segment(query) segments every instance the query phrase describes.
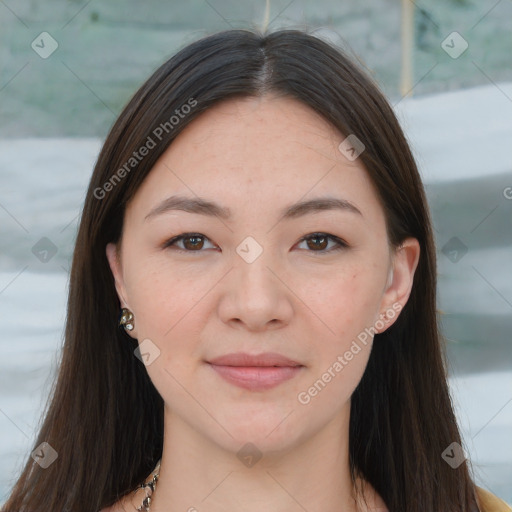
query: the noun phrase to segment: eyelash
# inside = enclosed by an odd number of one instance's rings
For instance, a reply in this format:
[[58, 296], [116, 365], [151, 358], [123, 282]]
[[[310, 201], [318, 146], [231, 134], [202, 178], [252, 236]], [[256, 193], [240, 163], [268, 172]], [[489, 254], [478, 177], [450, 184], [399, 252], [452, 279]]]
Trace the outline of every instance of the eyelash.
[[[307, 252], [326, 254], [335, 251], [337, 251], [348, 248], [348, 244], [343, 240], [336, 236], [321, 232], [316, 232], [305, 236], [298, 242], [300, 243], [316, 237], [326, 238], [335, 242], [339, 246], [326, 250], [318, 250], [320, 251], [307, 250]], [[163, 246], [164, 249], [171, 247], [176, 244], [176, 242], [189, 238], [201, 238], [209, 241], [209, 238], [199, 233], [184, 233], [166, 241]], [[192, 253], [197, 252], [195, 253], [205, 252], [202, 250], [190, 250], [178, 248], [174, 250], [182, 252]]]

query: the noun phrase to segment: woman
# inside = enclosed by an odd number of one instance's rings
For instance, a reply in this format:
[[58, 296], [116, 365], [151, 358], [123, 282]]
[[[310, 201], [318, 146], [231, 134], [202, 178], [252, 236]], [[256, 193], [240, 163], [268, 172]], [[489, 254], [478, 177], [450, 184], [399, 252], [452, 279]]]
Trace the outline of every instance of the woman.
[[336, 48], [300, 31], [283, 31], [265, 35], [235, 29], [208, 37], [186, 47], [157, 70], [132, 98], [113, 127], [98, 158], [85, 201], [71, 271], [65, 346], [58, 381], [36, 447], [4, 508], [5, 512], [67, 511], [296, 510], [449, 511], [510, 510], [505, 503], [474, 485], [450, 400], [436, 315], [436, 260], [427, 203], [416, 165], [394, 114], [375, 84]]

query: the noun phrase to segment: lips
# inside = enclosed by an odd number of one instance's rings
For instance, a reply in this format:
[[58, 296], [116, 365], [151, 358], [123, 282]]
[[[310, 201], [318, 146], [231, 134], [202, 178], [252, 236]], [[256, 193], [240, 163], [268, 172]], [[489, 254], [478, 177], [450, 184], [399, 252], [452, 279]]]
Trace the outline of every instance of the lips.
[[291, 367], [302, 366], [301, 364], [279, 354], [269, 352], [256, 355], [252, 355], [240, 352], [238, 353], [233, 353], [218, 357], [208, 361], [211, 364], [223, 366], [256, 367], [271, 367], [275, 366], [280, 367]]
[[215, 370], [218, 375], [228, 382], [242, 388], [253, 391], [261, 391], [269, 389], [278, 385], [294, 377], [305, 367], [296, 361], [295, 361], [276, 353], [265, 353], [257, 355], [252, 355], [244, 353], [231, 353], [208, 361], [211, 368]]

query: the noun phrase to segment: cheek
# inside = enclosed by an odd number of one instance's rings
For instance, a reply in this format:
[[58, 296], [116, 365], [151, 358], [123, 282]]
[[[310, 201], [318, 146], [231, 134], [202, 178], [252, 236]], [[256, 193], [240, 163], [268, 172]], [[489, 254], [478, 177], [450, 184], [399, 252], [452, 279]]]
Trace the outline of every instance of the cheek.
[[328, 279], [305, 282], [304, 289], [308, 291], [304, 300], [315, 315], [323, 321], [323, 331], [326, 336], [321, 338], [332, 340], [330, 344], [337, 349], [341, 349], [361, 332], [373, 325], [382, 295], [383, 277], [384, 270], [379, 265], [369, 262], [362, 261], [348, 265], [338, 272], [331, 272]]
[[196, 328], [196, 323], [190, 320], [197, 312], [201, 299], [205, 293], [205, 282], [193, 276], [187, 276], [171, 270], [168, 265], [160, 259], [147, 257], [138, 259], [134, 256], [127, 265], [126, 286], [130, 304], [134, 312], [138, 341], [147, 338], [153, 340], [161, 350], [172, 343], [173, 351], [180, 351], [180, 345], [189, 347], [195, 338], [192, 331]]
[[185, 408], [190, 406], [190, 399], [182, 386], [188, 389], [192, 388], [197, 362], [201, 357], [201, 331], [203, 327], [201, 317], [201, 299], [212, 285], [206, 288], [199, 280], [181, 276], [152, 264], [138, 267], [136, 273], [132, 274], [131, 287], [131, 303], [133, 307], [139, 344], [148, 338], [154, 345], [148, 345], [158, 355], [151, 364], [147, 366], [147, 371], [156, 388], [167, 403], [182, 404]]
[[334, 274], [330, 280], [310, 286], [309, 291], [310, 300], [307, 304], [315, 314], [314, 332], [310, 332], [310, 338], [315, 355], [311, 369], [311, 387], [305, 390], [308, 396], [323, 395], [317, 403], [335, 409], [348, 400], [364, 373], [372, 346], [372, 331], [382, 292], [384, 268], [376, 264], [362, 261]]

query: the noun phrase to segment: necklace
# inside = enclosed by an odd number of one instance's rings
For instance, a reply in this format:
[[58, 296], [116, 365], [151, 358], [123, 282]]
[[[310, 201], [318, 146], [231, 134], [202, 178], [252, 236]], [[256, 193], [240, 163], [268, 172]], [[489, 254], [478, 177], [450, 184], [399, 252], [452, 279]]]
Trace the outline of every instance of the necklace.
[[141, 505], [135, 510], [138, 512], [146, 512], [150, 511], [151, 497], [154, 493], [159, 476], [159, 472], [160, 468], [161, 460], [159, 460], [152, 474], [152, 478], [149, 482], [145, 483], [141, 483], [139, 487], [135, 491], [136, 493], [139, 488], [144, 489], [146, 495], [143, 500]]

